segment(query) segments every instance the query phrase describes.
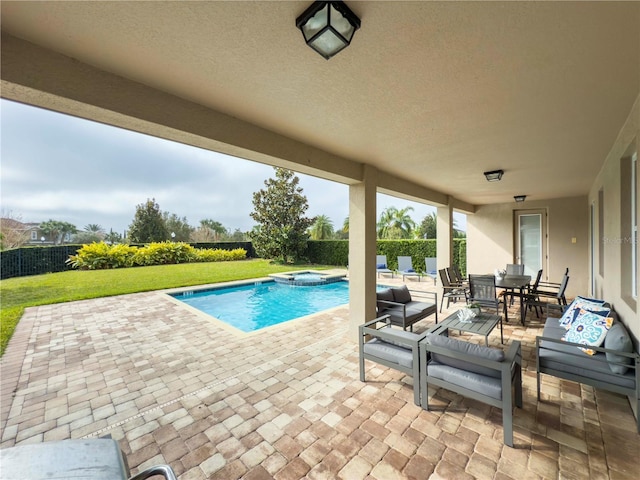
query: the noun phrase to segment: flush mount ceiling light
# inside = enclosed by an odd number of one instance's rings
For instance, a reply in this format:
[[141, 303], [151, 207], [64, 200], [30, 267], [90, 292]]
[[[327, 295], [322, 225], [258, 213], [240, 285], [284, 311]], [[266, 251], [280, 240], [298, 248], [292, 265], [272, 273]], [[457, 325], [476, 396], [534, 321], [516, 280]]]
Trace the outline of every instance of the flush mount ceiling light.
[[349, 45], [354, 34], [361, 24], [360, 19], [341, 1], [316, 1], [296, 19], [296, 26], [301, 30], [307, 45], [316, 51], [327, 60]]
[[503, 170], [493, 170], [495, 171], [490, 171], [484, 172], [485, 178], [486, 176], [487, 181], [492, 182], [501, 180], [503, 174]]
[[526, 198], [526, 195], [516, 195], [515, 197], [514, 195], [514, 200], [517, 202], [524, 202]]

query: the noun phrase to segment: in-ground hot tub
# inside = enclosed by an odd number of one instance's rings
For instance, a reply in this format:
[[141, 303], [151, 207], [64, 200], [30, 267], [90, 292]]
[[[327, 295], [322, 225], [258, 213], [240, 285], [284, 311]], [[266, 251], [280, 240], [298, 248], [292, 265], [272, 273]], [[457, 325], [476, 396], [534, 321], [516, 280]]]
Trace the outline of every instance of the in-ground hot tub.
[[320, 271], [302, 270], [303, 271], [285, 272], [286, 273], [269, 274], [269, 277], [273, 278], [277, 283], [295, 286], [315, 286], [342, 281], [347, 274], [341, 273], [337, 274], [333, 273], [328, 273]]

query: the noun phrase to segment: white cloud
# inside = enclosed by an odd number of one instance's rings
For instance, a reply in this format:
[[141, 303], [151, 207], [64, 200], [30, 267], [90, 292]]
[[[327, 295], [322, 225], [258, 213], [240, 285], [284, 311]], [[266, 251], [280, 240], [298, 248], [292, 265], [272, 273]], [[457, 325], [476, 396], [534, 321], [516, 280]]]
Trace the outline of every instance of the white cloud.
[[[202, 219], [211, 218], [231, 229], [250, 230], [254, 223], [249, 215], [253, 208], [252, 193], [263, 188], [265, 179], [273, 176], [273, 167], [228, 156], [8, 101], [0, 100], [2, 175], [0, 197], [3, 211], [11, 211], [27, 222], [40, 222], [51, 218], [72, 223], [81, 228], [90, 223], [97, 223], [107, 230], [123, 232], [133, 220], [136, 206], [154, 198], [162, 210], [184, 217], [195, 227]], [[314, 177], [298, 174], [301, 186], [309, 202], [308, 216], [327, 215], [332, 221], [338, 229], [348, 215], [348, 186]], [[401, 208], [410, 205], [415, 208], [411, 215], [418, 224], [433, 207], [378, 195], [378, 212], [391, 205]]]

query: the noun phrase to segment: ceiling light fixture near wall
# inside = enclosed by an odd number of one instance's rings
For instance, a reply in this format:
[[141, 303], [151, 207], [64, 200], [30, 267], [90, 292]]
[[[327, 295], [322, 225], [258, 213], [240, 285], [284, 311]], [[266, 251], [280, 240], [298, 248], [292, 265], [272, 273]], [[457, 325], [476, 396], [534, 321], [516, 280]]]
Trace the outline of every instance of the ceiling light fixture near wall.
[[514, 195], [514, 200], [517, 202], [524, 202], [526, 198], [526, 195], [516, 195], [515, 197]]
[[492, 171], [488, 171], [484, 172], [484, 174], [488, 182], [500, 181], [503, 175], [504, 171], [502, 170], [496, 170]]
[[296, 19], [296, 25], [301, 31], [307, 44], [327, 60], [349, 45], [355, 32], [361, 25], [360, 19], [349, 9], [343, 1], [316, 1]]

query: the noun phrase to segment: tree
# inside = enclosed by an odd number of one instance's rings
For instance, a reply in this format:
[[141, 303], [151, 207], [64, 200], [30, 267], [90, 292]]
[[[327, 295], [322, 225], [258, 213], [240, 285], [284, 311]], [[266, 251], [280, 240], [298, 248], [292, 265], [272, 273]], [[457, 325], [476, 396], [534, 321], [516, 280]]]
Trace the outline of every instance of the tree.
[[415, 228], [415, 223], [408, 214], [408, 212], [413, 210], [413, 207], [406, 207], [399, 210], [394, 206], [386, 208], [382, 213], [378, 225], [378, 238], [393, 239], [402, 239], [411, 238], [413, 231]]
[[171, 214], [168, 212], [163, 212], [163, 219], [168, 232], [172, 241], [188, 242], [194, 229], [189, 225], [186, 217], [179, 218], [176, 214]]
[[79, 243], [88, 244], [94, 242], [99, 242], [105, 239], [105, 233], [103, 229], [100, 225], [96, 224], [89, 224], [85, 226], [83, 231], [77, 233], [74, 238], [74, 242]]
[[437, 238], [437, 216], [435, 212], [432, 212], [424, 217], [417, 231], [417, 237], [425, 239], [433, 239]]
[[220, 222], [210, 219], [202, 219], [200, 222], [200, 226], [192, 233], [191, 238], [196, 242], [213, 242], [222, 240], [229, 236], [229, 232]]
[[154, 199], [147, 199], [146, 203], [137, 205], [135, 215], [132, 223], [129, 227], [129, 237], [130, 241], [138, 243], [158, 242], [168, 240], [169, 234], [161, 212], [159, 206]]
[[250, 215], [259, 225], [249, 234], [258, 255], [264, 258], [270, 258], [284, 262], [295, 262], [301, 259], [305, 251], [308, 238], [307, 229], [314, 223], [314, 219], [305, 217], [304, 214], [308, 208], [307, 198], [302, 194], [303, 190], [299, 185], [299, 179], [292, 171], [280, 168], [275, 168], [275, 178], [265, 180], [266, 189], [253, 193], [253, 200], [254, 210]]
[[54, 242], [54, 244], [62, 244], [67, 236], [77, 232], [76, 226], [68, 222], [58, 221], [51, 219], [40, 224], [40, 230]]
[[123, 236], [117, 232], [114, 232], [111, 228], [109, 233], [105, 235], [104, 239], [107, 243], [114, 244], [121, 243], [123, 239]]
[[29, 231], [22, 222], [20, 216], [14, 216], [12, 212], [7, 212], [3, 211], [0, 221], [0, 250], [18, 248], [27, 243], [30, 237]]
[[332, 221], [325, 215], [320, 215], [316, 217], [314, 224], [310, 227], [310, 235], [313, 240], [324, 240], [332, 238], [334, 231]]

